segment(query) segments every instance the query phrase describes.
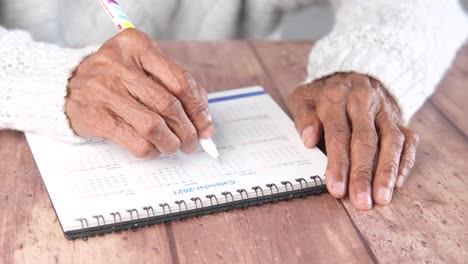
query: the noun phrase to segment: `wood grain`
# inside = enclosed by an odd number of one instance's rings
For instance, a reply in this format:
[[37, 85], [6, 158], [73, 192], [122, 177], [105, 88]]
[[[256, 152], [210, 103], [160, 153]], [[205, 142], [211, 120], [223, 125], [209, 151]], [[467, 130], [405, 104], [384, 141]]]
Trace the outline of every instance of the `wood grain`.
[[468, 138], [468, 117], [467, 119], [468, 108], [468, 43], [459, 50], [459, 51], [451, 67], [447, 72], [430, 100], [442, 114]]
[[[184, 263], [215, 263], [219, 262], [236, 263], [299, 263], [318, 262], [337, 263], [345, 260], [349, 263], [365, 263], [373, 261], [342, 208], [336, 200], [326, 194], [320, 196], [268, 205], [198, 218], [197, 220], [189, 220], [172, 224], [179, 260]], [[182, 43], [163, 45], [164, 50], [179, 60], [195, 77], [197, 81], [212, 91], [219, 90], [228, 87], [238, 87], [255, 84], [263, 85], [278, 103], [282, 104], [281, 95], [276, 89], [277, 85], [271, 81], [270, 75], [266, 74], [253, 51], [245, 42], [231, 42], [222, 44], [196, 43], [186, 44]], [[278, 54], [271, 54], [274, 58]]]
[[264, 87], [280, 105], [285, 110], [285, 105], [280, 94], [273, 85], [270, 79], [259, 65], [255, 56], [245, 42], [235, 42], [229, 42], [159, 42], [161, 49], [185, 67], [191, 73], [198, 84], [205, 88], [208, 92], [212, 92], [256, 85], [260, 85]]
[[[206, 263], [358, 263], [380, 262], [387, 263], [425, 262], [464, 263], [468, 258], [467, 205], [468, 189], [466, 177], [468, 165], [464, 159], [468, 151], [466, 113], [468, 66], [468, 49], [466, 45], [460, 53], [435, 94], [417, 114], [410, 125], [422, 134], [416, 167], [405, 188], [396, 192], [393, 203], [386, 207], [378, 207], [367, 213], [355, 211], [348, 201], [340, 202], [326, 194], [312, 197], [201, 217], [174, 223], [83, 240], [69, 241], [65, 239], [27, 144], [22, 133], [9, 131], [0, 132], [0, 263], [39, 263], [48, 262], [83, 263], [97, 262]], [[210, 42], [206, 43], [164, 42], [161, 47], [188, 68], [198, 82], [210, 91], [215, 91], [259, 84], [264, 87], [285, 110], [285, 98], [305, 78], [307, 55], [312, 43], [304, 42]]]
[[292, 91], [297, 87], [305, 80], [307, 73], [307, 67], [308, 55], [312, 46], [312, 42], [265, 42], [259, 41], [249, 43], [266, 72], [272, 80], [282, 96], [285, 102]]
[[344, 203], [354, 221], [370, 244], [372, 249], [380, 261], [386, 263], [396, 263], [409, 261], [423, 263], [465, 263], [468, 258], [468, 230], [466, 226], [468, 222], [467, 206], [468, 194], [468, 182], [466, 178], [468, 167], [465, 158], [468, 151], [468, 125], [466, 115], [468, 111], [467, 103], [468, 95], [468, 46], [465, 46], [459, 53], [446, 75], [437, 88], [435, 93], [416, 114], [409, 125], [419, 133], [421, 138], [417, 154], [416, 164], [408, 181], [403, 189], [396, 192], [392, 204], [386, 207], [377, 207], [373, 210], [365, 214], [355, 211], [349, 202]]
[[[421, 262], [464, 263], [468, 257], [468, 241], [466, 205], [468, 197], [468, 182], [465, 177], [468, 170], [468, 165], [464, 159], [468, 150], [468, 143], [466, 137], [466, 120], [468, 92], [468, 65], [467, 46], [459, 54], [435, 93], [430, 99], [434, 104], [428, 102], [414, 117], [410, 126], [421, 134], [421, 139], [416, 166], [405, 188], [396, 192], [392, 205], [385, 207], [377, 207], [369, 212], [356, 211], [348, 201], [343, 202], [349, 215], [379, 261], [385, 263]], [[281, 87], [282, 95], [287, 96], [292, 90], [288, 84], [302, 81], [306, 75], [304, 59], [312, 46], [307, 43], [253, 43], [253, 47], [275, 82]], [[297, 71], [298, 66], [289, 65], [302, 64], [302, 71]], [[276, 58], [270, 54], [277, 54]]]
[[465, 263], [468, 258], [468, 241], [466, 205], [468, 200], [468, 182], [466, 178], [468, 167], [464, 157], [468, 151], [468, 146], [465, 136], [456, 129], [430, 104], [426, 104], [413, 119], [410, 126], [418, 131], [421, 136], [415, 168], [403, 189], [396, 191], [391, 205], [384, 207], [377, 206], [371, 211], [364, 213], [356, 211], [347, 200], [343, 203], [357, 226], [371, 246], [374, 253], [381, 263], [400, 263], [404, 262], [429, 263]]
[[98, 237], [91, 238], [86, 241], [80, 240], [70, 241], [65, 239], [46, 190], [34, 161], [28, 145], [22, 133], [3, 130], [0, 134], [0, 229], [0, 263], [104, 263], [118, 261], [124, 263], [132, 263], [136, 261], [153, 262], [157, 260], [163, 263], [170, 263], [172, 258], [166, 233], [166, 226], [163, 225], [144, 229], [138, 232], [130, 231]]

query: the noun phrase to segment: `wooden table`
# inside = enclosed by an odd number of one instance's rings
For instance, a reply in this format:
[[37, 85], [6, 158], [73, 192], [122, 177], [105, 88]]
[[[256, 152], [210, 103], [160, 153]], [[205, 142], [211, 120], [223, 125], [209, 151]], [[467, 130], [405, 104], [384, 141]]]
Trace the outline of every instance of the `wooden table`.
[[[68, 241], [64, 237], [23, 133], [6, 131], [0, 133], [0, 263], [20, 262], [35, 263], [43, 262], [82, 263], [122, 262], [127, 263], [320, 263], [401, 263], [405, 262], [464, 263], [468, 260], [468, 230], [467, 226], [468, 170], [468, 44], [460, 52], [436, 92], [413, 119], [410, 126], [420, 133], [421, 139], [415, 168], [404, 189], [395, 192], [393, 203], [385, 207], [377, 206], [369, 212], [355, 211], [348, 200], [339, 201], [327, 194], [201, 217], [178, 222], [82, 240]], [[285, 98], [305, 76], [307, 55], [313, 43], [307, 42], [163, 42], [161, 48], [180, 61], [208, 91], [214, 91], [258, 84], [262, 85], [285, 110]]]

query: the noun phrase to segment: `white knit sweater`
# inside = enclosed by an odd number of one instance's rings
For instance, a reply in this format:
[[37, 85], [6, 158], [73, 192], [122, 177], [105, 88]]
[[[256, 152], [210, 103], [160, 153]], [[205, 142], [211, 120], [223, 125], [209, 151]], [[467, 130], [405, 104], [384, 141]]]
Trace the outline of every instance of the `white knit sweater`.
[[[352, 71], [369, 75], [379, 79], [397, 99], [407, 121], [433, 91], [456, 52], [467, 36], [468, 24], [466, 17], [456, 0], [336, 0], [331, 2], [336, 14], [334, 29], [314, 46], [309, 58], [307, 82], [335, 73]], [[82, 141], [70, 128], [64, 109], [67, 81], [74, 69], [84, 57], [97, 48], [85, 45], [101, 43], [115, 31], [97, 2], [64, 0], [50, 0], [46, 1], [20, 0], [12, 1], [0, 0], [0, 20], [5, 26], [25, 29], [42, 42], [37, 42], [25, 31], [0, 29], [0, 128], [35, 132], [74, 142]], [[279, 36], [278, 26], [283, 13], [320, 1], [304, 0], [236, 0], [224, 1], [204, 0], [192, 1], [140, 0], [136, 1], [120, 1], [135, 24], [155, 38], [190, 39], [275, 38]], [[82, 47], [78, 49], [63, 48], [55, 44], [71, 47]]]

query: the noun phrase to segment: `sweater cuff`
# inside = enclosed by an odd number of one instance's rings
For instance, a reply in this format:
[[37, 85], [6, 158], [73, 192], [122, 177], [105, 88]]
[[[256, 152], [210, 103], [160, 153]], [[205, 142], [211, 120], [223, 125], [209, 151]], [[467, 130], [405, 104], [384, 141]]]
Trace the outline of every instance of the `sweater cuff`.
[[331, 75], [338, 72], [354, 72], [367, 75], [380, 81], [382, 84], [396, 100], [402, 112], [403, 123], [406, 123], [409, 119], [423, 104], [429, 94], [425, 92], [425, 84], [424, 77], [421, 71], [414, 68], [413, 64], [410, 60], [404, 61], [391, 54], [396, 51], [380, 46], [376, 46], [368, 45], [362, 46], [356, 41], [352, 47], [348, 41], [342, 45], [335, 43], [336, 47], [330, 48], [328, 41], [324, 40], [323, 42], [318, 42], [311, 52], [308, 67], [308, 74], [306, 83]]
[[68, 80], [77, 66], [83, 58], [91, 54], [97, 47], [90, 47], [83, 49], [67, 49], [49, 46], [47, 50], [46, 54], [39, 52], [27, 54], [34, 57], [28, 59], [34, 64], [28, 65], [25, 70], [18, 68], [16, 74], [13, 74], [5, 80], [8, 85], [7, 99], [5, 109], [9, 110], [6, 114], [6, 127], [28, 132], [46, 135], [57, 139], [74, 143], [82, 143], [87, 140], [76, 135], [72, 129], [65, 112], [65, 105], [67, 93]]

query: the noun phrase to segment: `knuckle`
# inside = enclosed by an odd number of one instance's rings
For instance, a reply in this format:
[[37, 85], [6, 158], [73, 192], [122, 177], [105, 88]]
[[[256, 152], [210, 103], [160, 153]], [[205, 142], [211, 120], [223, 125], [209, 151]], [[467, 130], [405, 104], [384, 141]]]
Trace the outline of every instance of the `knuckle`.
[[[109, 44], [110, 46], [122, 51], [131, 51], [129, 52], [135, 51], [140, 54], [147, 54], [147, 52], [153, 52], [157, 50], [156, 46], [152, 39], [148, 35], [141, 31], [134, 29], [125, 29], [118, 34]], [[133, 49], [129, 49], [130, 46]]]
[[363, 128], [356, 131], [356, 138], [357, 142], [359, 145], [368, 147], [372, 149], [376, 149], [377, 141], [378, 140], [377, 135], [375, 130], [370, 128]]
[[321, 91], [322, 99], [326, 99], [324, 100], [331, 103], [338, 103], [342, 102], [347, 98], [348, 94], [348, 88], [346, 85], [342, 84], [327, 84]]
[[362, 88], [361, 86], [357, 86], [358, 88], [353, 89], [350, 97], [348, 106], [348, 111], [351, 115], [351, 119], [358, 120], [362, 117], [364, 120], [369, 122], [373, 120], [379, 107], [380, 101], [377, 96], [375, 89], [370, 87], [366, 87]]
[[383, 86], [381, 82], [376, 79], [372, 78], [368, 78], [368, 81], [369, 79], [371, 86], [372, 84], [372, 87], [376, 88], [381, 87]]
[[293, 93], [288, 97], [292, 100], [299, 99], [307, 95], [309, 89], [311, 89], [312, 88], [308, 85], [302, 85], [294, 90]]
[[183, 108], [181, 102], [175, 97], [171, 95], [167, 95], [162, 101], [164, 102], [159, 110], [163, 115], [174, 115], [183, 111]]
[[111, 90], [112, 84], [111, 86], [112, 82], [109, 78], [103, 77], [91, 77], [86, 80], [82, 88], [85, 92], [83, 95], [85, 97], [90, 101], [98, 102], [107, 101], [108, 101], [108, 98], [113, 92], [112, 88]]
[[197, 102], [189, 109], [188, 110], [188, 114], [193, 117], [197, 119], [199, 119], [207, 117], [207, 112], [208, 114], [207, 107], [201, 102]]
[[127, 29], [122, 31], [117, 35], [117, 39], [120, 41], [125, 42], [127, 43], [143, 37], [144, 35], [145, 34], [140, 31], [135, 29]]
[[167, 95], [162, 101], [164, 102], [162, 105], [161, 109], [159, 111], [163, 114], [168, 115], [172, 115], [179, 112], [183, 111], [182, 103], [176, 97], [171, 95]]
[[382, 168], [382, 173], [386, 176], [388, 176], [383, 179], [386, 179], [388, 182], [387, 186], [388, 185], [390, 185], [390, 181], [391, 183], [392, 179], [396, 179], [398, 172], [399, 167], [398, 166], [397, 164], [392, 163], [390, 164], [385, 165], [383, 169]]
[[150, 144], [145, 142], [144, 144], [136, 144], [132, 146], [132, 150], [130, 151], [134, 154], [133, 155], [139, 158], [145, 158], [152, 154], [154, 147]]
[[179, 140], [172, 140], [172, 141], [167, 147], [163, 153], [163, 154], [170, 155], [175, 154], [180, 148], [181, 144]]
[[109, 50], [102, 50], [92, 55], [92, 59], [94, 64], [97, 66], [107, 65], [112, 64], [114, 63], [113, 56]]
[[372, 176], [371, 169], [370, 169], [366, 167], [357, 167], [359, 168], [355, 169], [354, 176], [354, 181], [358, 182], [362, 182], [369, 183], [372, 181]]
[[183, 82], [181, 82], [175, 89], [174, 93], [178, 95], [189, 95], [193, 93], [193, 88], [186, 84], [185, 81]]
[[415, 146], [418, 144], [419, 140], [419, 135], [413, 130], [409, 129], [407, 133], [407, 138], [408, 144]]
[[297, 109], [295, 114], [294, 117], [294, 121], [296, 121], [296, 125], [302, 125], [305, 123], [309, 123], [312, 118], [311, 115], [316, 114], [315, 110], [312, 106], [305, 104], [306, 105], [302, 105], [299, 109]]
[[197, 136], [198, 136], [196, 131], [194, 130], [196, 129], [188, 128], [187, 128], [185, 133], [181, 136], [181, 141], [185, 143], [190, 145], [195, 144], [196, 140], [197, 140]]
[[342, 154], [337, 157], [335, 157], [334, 163], [336, 167], [343, 169], [345, 170], [343, 171], [348, 171], [348, 169], [350, 165], [350, 163], [348, 159], [346, 154]]
[[349, 139], [350, 141], [349, 135], [343, 131], [337, 130], [336, 130], [332, 132], [332, 135], [330, 135], [330, 140], [331, 144], [340, 144], [342, 145], [349, 144]]
[[140, 129], [142, 134], [146, 137], [150, 137], [162, 129], [162, 122], [160, 118], [154, 118], [148, 120], [142, 124]]
[[307, 99], [312, 99], [311, 95], [307, 96], [308, 90], [309, 89], [310, 89], [309, 85], [302, 85], [294, 90], [289, 96], [287, 100], [287, 105], [290, 111], [294, 113], [295, 115], [294, 110], [296, 110], [298, 105], [302, 100]]
[[413, 167], [415, 162], [415, 158], [414, 155], [407, 155], [403, 157], [401, 161], [406, 168], [411, 168]]
[[196, 129], [193, 129], [189, 128], [186, 133], [182, 134], [184, 135], [179, 135], [180, 141], [181, 139], [181, 144], [180, 149], [185, 153], [190, 153], [196, 150], [198, 139], [197, 141], [198, 136], [195, 130]]
[[85, 86], [90, 88], [97, 92], [107, 89], [108, 89], [109, 85], [110, 82], [108, 78], [98, 77], [93, 77], [86, 80]]
[[179, 71], [180, 71], [179, 75], [181, 76], [178, 80], [178, 85], [175, 87], [174, 92], [179, 95], [188, 95], [193, 94], [193, 91], [196, 90], [197, 84], [193, 77], [192, 77], [188, 71], [184, 69], [180, 69]]
[[404, 135], [399, 129], [395, 128], [392, 128], [385, 132], [384, 133], [384, 139], [389, 141], [395, 148], [402, 149], [405, 141], [405, 137]]
[[370, 85], [354, 85], [351, 93], [356, 97], [359, 98], [363, 98], [367, 99], [374, 98], [377, 93], [376, 89]]
[[328, 135], [331, 144], [340, 144], [345, 145], [349, 144], [350, 139], [350, 135], [349, 130], [345, 127], [339, 124], [331, 124], [325, 132], [326, 134], [328, 131]]

